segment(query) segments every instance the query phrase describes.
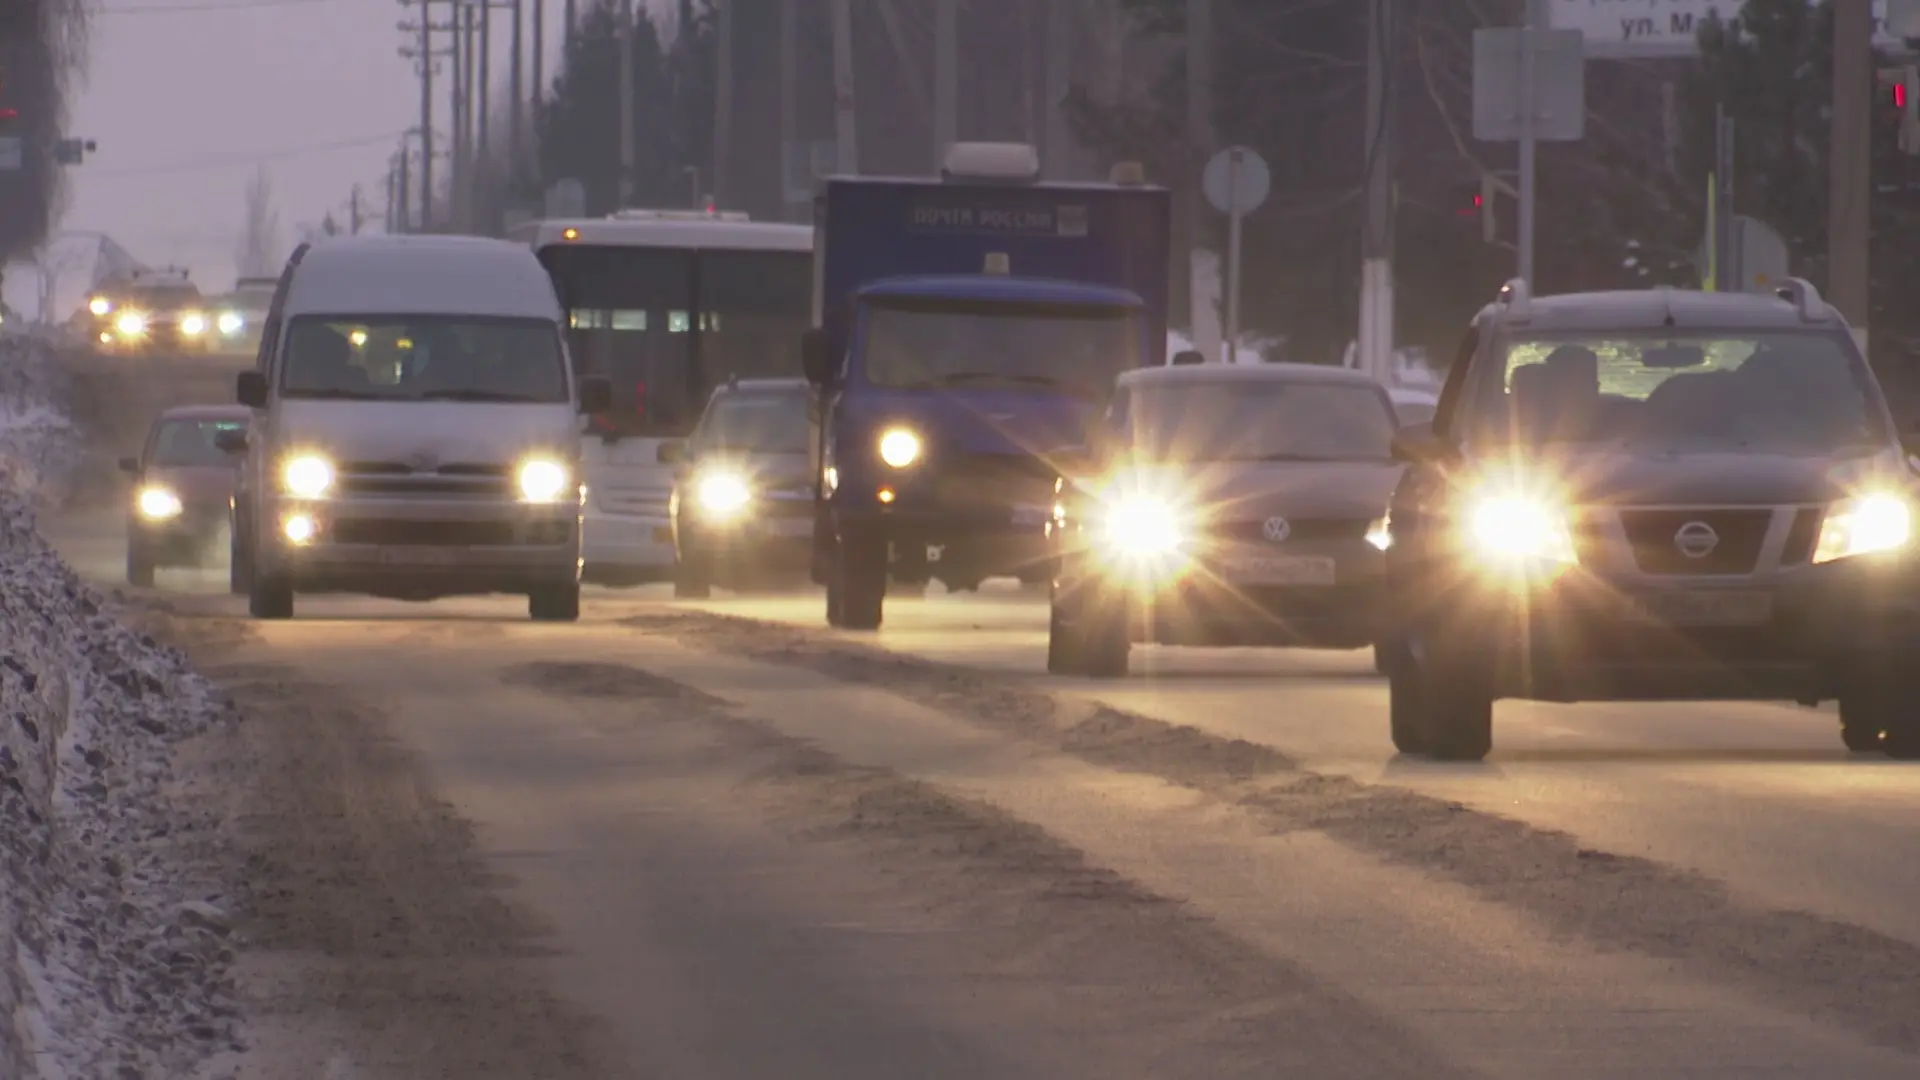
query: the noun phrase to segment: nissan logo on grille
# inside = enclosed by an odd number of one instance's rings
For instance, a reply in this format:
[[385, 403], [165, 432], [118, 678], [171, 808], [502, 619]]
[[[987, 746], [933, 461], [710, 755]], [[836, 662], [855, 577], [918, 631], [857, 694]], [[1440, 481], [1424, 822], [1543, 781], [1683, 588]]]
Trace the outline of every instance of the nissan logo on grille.
[[1711, 554], [1719, 546], [1720, 538], [1716, 531], [1705, 522], [1696, 520], [1685, 523], [1674, 533], [1674, 544], [1681, 554], [1692, 559], [1702, 559]]

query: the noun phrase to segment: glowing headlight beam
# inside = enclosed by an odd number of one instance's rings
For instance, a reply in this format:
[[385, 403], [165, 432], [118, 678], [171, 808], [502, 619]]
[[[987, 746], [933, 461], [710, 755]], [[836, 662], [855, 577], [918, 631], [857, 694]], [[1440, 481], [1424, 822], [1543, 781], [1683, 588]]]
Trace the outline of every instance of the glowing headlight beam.
[[134, 336], [144, 334], [147, 328], [147, 319], [142, 315], [135, 312], [124, 312], [116, 319], [115, 328], [121, 335]]
[[323, 497], [334, 484], [334, 470], [326, 460], [316, 455], [302, 455], [290, 459], [283, 468], [282, 475], [283, 484], [287, 493], [298, 498], [315, 499]]
[[1565, 510], [1545, 500], [1521, 495], [1485, 495], [1475, 500], [1467, 520], [1469, 541], [1480, 554], [1497, 561], [1540, 559], [1562, 562], [1577, 562]]
[[903, 428], [892, 428], [883, 433], [878, 444], [878, 451], [883, 462], [894, 468], [906, 468], [918, 460], [921, 454], [922, 446], [920, 438], [913, 432]]
[[1102, 543], [1116, 554], [1135, 557], [1149, 557], [1171, 555], [1178, 552], [1187, 537], [1182, 514], [1169, 500], [1145, 494], [1121, 496], [1105, 508], [1099, 524]]
[[236, 312], [227, 312], [220, 315], [217, 322], [217, 328], [222, 335], [230, 336], [239, 333], [245, 324], [244, 318]]
[[149, 487], [140, 491], [138, 498], [138, 509], [142, 516], [151, 520], [168, 519], [179, 515], [182, 511], [182, 502], [175, 493], [163, 487]]
[[566, 492], [568, 475], [566, 467], [555, 461], [544, 459], [534, 459], [523, 462], [518, 473], [517, 482], [522, 499], [529, 502], [542, 503], [559, 501]]
[[188, 336], [197, 336], [205, 332], [207, 325], [206, 317], [202, 314], [197, 312], [190, 312], [182, 316], [180, 326], [182, 333]]
[[88, 304], [90, 313], [97, 317], [104, 317], [112, 311], [112, 302], [103, 297], [93, 297]]
[[751, 502], [752, 496], [751, 488], [743, 477], [731, 472], [717, 471], [702, 476], [697, 484], [695, 493], [698, 506], [706, 514], [717, 517], [729, 517], [740, 513]]
[[1842, 558], [1900, 550], [1910, 545], [1913, 538], [1913, 509], [1908, 499], [1892, 493], [1873, 493], [1847, 500], [1832, 507], [1823, 521], [1813, 560], [1816, 565]]

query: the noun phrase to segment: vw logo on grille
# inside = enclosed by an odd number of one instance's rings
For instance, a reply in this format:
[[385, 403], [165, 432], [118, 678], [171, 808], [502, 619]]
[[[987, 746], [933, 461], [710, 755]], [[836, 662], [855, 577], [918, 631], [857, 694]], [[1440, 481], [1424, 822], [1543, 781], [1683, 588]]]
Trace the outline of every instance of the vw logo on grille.
[[1262, 529], [1263, 536], [1270, 542], [1277, 544], [1283, 542], [1291, 535], [1291, 525], [1284, 517], [1269, 517], [1263, 524]]
[[1711, 554], [1717, 547], [1720, 539], [1716, 531], [1706, 523], [1698, 520], [1685, 523], [1674, 533], [1674, 543], [1679, 552], [1688, 558], [1701, 559]]

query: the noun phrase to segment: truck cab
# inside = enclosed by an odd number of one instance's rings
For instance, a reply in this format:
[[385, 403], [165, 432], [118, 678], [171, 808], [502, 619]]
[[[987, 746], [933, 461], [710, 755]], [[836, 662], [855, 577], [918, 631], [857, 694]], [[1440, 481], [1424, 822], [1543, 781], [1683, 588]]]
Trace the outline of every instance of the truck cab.
[[816, 206], [817, 326], [803, 339], [803, 367], [813, 388], [815, 507], [813, 576], [827, 587], [828, 622], [852, 630], [878, 627], [889, 580], [915, 586], [937, 578], [951, 590], [976, 588], [989, 576], [1013, 576], [1038, 583], [1050, 577], [1045, 530], [1052, 506], [1052, 485], [1123, 372], [1159, 363], [1166, 335], [1170, 206], [1167, 192], [1123, 175], [1110, 184], [1041, 184], [1030, 147], [960, 143], [940, 179], [830, 178]]

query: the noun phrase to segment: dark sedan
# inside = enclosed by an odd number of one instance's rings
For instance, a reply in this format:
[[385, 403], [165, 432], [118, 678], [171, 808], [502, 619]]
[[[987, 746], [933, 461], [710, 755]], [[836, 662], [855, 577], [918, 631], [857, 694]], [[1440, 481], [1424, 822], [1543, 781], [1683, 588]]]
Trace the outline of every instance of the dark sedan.
[[239, 406], [188, 406], [165, 411], [152, 425], [141, 456], [121, 459], [120, 466], [134, 480], [127, 515], [126, 576], [130, 585], [151, 586], [158, 567], [205, 567], [215, 558], [222, 530], [227, 526], [239, 459], [228, 447], [239, 445], [231, 440], [246, 430], [251, 411]]
[[798, 585], [805, 581], [812, 541], [813, 485], [808, 452], [809, 385], [798, 379], [739, 380], [717, 389], [694, 433], [684, 444], [670, 443], [662, 447], [662, 460], [678, 466], [669, 508], [675, 548], [675, 595], [687, 598], [706, 597], [714, 584], [737, 589], [769, 585]]

